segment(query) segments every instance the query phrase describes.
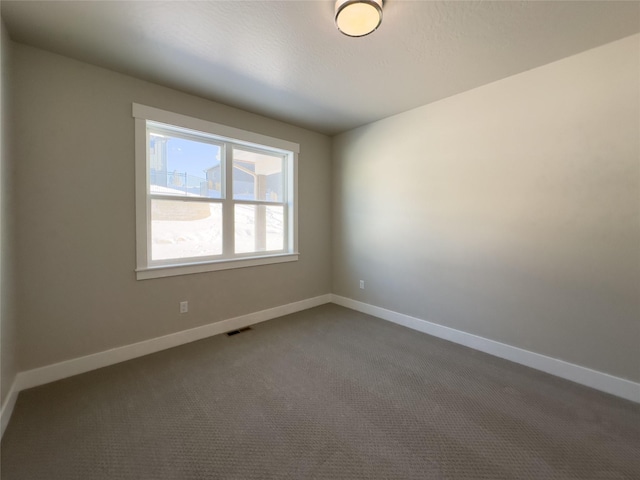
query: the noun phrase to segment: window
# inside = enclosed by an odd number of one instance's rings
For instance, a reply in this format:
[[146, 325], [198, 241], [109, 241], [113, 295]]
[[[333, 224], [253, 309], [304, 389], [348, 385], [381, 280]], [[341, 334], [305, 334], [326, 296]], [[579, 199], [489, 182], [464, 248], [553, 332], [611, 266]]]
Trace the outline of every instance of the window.
[[136, 131], [136, 207], [137, 229], [137, 279], [144, 279], [266, 264], [297, 260], [296, 219], [296, 167], [299, 145], [289, 142], [133, 103]]

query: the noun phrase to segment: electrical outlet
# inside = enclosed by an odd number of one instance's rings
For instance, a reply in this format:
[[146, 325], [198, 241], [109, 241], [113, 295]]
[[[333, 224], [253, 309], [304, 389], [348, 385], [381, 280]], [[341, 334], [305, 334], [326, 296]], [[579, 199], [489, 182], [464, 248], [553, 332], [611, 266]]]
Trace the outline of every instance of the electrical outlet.
[[364, 280], [360, 280], [359, 284], [359, 288], [361, 289], [365, 289], [365, 284]]
[[180, 313], [187, 313], [188, 311], [188, 301], [184, 301], [180, 302]]

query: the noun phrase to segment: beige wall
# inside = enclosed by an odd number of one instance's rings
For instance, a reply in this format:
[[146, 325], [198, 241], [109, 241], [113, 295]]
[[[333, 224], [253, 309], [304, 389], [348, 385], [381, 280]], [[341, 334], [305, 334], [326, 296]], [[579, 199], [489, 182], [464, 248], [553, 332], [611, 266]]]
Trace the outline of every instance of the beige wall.
[[[635, 381], [640, 381], [640, 113], [639, 84], [640, 36], [636, 35], [340, 135], [334, 140], [333, 181], [334, 213], [333, 292], [337, 294]], [[358, 279], [366, 280], [366, 290], [358, 289]]]
[[14, 272], [15, 262], [13, 235], [14, 230], [13, 213], [10, 209], [13, 171], [9, 146], [9, 117], [9, 67], [11, 42], [8, 36], [6, 28], [0, 18], [0, 130], [1, 134], [0, 141], [0, 366], [0, 405], [4, 405], [8, 393], [17, 372], [16, 356], [17, 352], [16, 344], [17, 317], [16, 313]]
[[[316, 133], [22, 45], [16, 44], [13, 53], [15, 75], [14, 96], [17, 105], [15, 131], [17, 178], [18, 300], [20, 307], [19, 370], [25, 370], [328, 293], [330, 289], [330, 138]], [[134, 148], [134, 122], [130, 112], [132, 101], [299, 143], [299, 249], [301, 253], [299, 262], [142, 281], [135, 281]], [[178, 315], [178, 302], [189, 300], [189, 314]]]

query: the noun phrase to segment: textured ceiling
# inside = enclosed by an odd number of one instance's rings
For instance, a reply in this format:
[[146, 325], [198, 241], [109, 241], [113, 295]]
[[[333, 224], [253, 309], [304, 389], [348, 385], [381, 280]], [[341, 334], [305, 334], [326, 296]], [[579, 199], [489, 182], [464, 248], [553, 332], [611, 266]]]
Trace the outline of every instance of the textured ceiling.
[[262, 1], [254, 2], [116, 1], [43, 2], [2, 0], [1, 15], [13, 41], [24, 43], [221, 102], [329, 134], [340, 132], [539, 66], [640, 31], [640, 2], [583, 1], [385, 1], [383, 25], [369, 37], [351, 38], [339, 33], [333, 23], [334, 1]]

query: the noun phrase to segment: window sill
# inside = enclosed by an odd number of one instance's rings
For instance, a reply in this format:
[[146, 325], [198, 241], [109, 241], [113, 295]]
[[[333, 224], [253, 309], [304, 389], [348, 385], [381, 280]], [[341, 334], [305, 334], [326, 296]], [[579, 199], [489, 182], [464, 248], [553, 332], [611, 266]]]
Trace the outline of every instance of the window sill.
[[141, 280], [191, 274], [239, 268], [251, 267], [256, 266], [297, 261], [299, 253], [288, 253], [286, 254], [272, 255], [261, 257], [230, 259], [209, 262], [175, 265], [165, 265], [154, 267], [142, 268], [136, 269], [136, 276], [137, 280]]

